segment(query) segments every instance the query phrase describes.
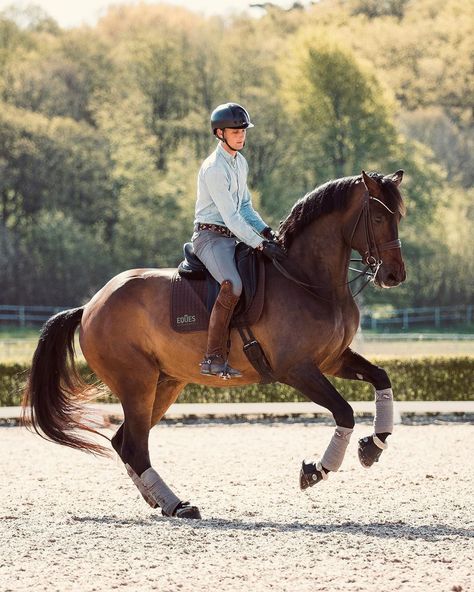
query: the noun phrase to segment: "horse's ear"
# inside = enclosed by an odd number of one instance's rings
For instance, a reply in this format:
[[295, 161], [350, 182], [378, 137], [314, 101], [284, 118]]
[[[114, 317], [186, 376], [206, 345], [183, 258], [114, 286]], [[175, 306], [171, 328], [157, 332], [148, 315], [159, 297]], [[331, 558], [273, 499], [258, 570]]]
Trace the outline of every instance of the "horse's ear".
[[398, 187], [401, 183], [403, 178], [404, 172], [405, 171], [401, 169], [390, 175], [387, 175], [386, 178], [387, 178], [391, 181]]
[[381, 195], [381, 190], [377, 182], [373, 179], [363, 170], [362, 172], [362, 176], [364, 184], [365, 184], [370, 195], [372, 195], [375, 197], [380, 197]]

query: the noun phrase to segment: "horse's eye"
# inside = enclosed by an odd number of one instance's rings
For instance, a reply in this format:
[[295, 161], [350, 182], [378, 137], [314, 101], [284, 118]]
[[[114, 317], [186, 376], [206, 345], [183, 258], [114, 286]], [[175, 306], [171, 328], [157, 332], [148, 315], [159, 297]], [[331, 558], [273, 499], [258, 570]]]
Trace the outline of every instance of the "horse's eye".
[[383, 220], [383, 216], [381, 215], [376, 215], [374, 218], [374, 222], [378, 224], [380, 224]]

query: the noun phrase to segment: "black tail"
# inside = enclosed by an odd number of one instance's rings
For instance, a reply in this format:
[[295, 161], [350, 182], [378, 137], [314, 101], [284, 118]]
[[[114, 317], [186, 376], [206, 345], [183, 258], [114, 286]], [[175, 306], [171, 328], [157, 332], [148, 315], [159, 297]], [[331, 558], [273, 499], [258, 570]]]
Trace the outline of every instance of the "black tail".
[[22, 423], [34, 429], [40, 436], [63, 445], [100, 455], [109, 455], [108, 450], [100, 445], [86, 440], [77, 434], [78, 429], [101, 435], [81, 420], [83, 405], [89, 387], [79, 376], [74, 363], [74, 334], [81, 321], [83, 311], [82, 307], [61, 312], [49, 319], [43, 327], [33, 359], [28, 381], [24, 391]]

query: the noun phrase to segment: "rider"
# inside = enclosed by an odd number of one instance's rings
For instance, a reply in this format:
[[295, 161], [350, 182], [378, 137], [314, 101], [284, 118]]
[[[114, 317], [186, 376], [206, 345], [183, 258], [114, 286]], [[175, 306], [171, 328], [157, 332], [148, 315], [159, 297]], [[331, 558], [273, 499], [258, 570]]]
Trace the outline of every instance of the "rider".
[[233, 378], [243, 376], [240, 372], [227, 364], [227, 344], [230, 320], [242, 291], [242, 282], [237, 269], [234, 257], [237, 242], [241, 241], [254, 248], [261, 250], [267, 257], [281, 259], [286, 254], [275, 241], [276, 235], [253, 208], [247, 184], [248, 164], [239, 151], [244, 148], [247, 129], [254, 127], [247, 112], [241, 105], [234, 103], [224, 103], [215, 108], [211, 115], [211, 128], [218, 141], [217, 147], [203, 163], [198, 175], [194, 228], [192, 239], [194, 252], [221, 286], [217, 299], [210, 315], [207, 350], [201, 365], [201, 374]]

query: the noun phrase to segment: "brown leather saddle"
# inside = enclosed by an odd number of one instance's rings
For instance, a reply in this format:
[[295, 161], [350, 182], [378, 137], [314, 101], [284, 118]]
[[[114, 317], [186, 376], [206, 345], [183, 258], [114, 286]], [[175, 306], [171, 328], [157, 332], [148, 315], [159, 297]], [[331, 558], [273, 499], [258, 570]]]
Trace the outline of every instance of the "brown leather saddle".
[[[209, 320], [209, 316], [220, 289], [219, 283], [213, 278], [204, 265], [194, 253], [192, 243], [185, 243], [184, 248], [184, 258], [172, 279], [171, 304], [171, 324], [173, 329], [180, 333], [207, 331]], [[243, 291], [231, 321], [231, 327], [246, 327], [257, 322], [262, 312], [264, 300], [265, 266], [263, 258], [261, 254], [243, 243], [238, 243], [235, 254], [236, 265], [243, 282]]]

